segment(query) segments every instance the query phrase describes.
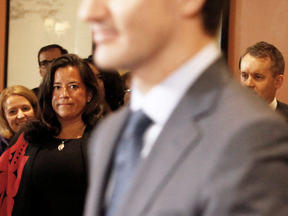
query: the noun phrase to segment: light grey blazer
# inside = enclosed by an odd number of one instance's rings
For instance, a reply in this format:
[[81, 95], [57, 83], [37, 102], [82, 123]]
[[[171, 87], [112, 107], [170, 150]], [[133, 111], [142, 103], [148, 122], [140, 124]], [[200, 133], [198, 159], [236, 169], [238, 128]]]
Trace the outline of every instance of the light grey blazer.
[[[204, 72], [186, 93], [164, 127], [148, 157], [140, 163], [135, 174], [130, 188], [127, 193], [127, 197], [123, 198], [123, 205], [117, 216], [186, 216], [190, 215], [201, 216], [255, 215], [268, 216], [288, 215], [288, 133], [287, 126], [280, 116], [273, 113], [261, 99], [246, 90], [233, 79], [228, 70], [224, 60], [220, 58]], [[103, 203], [110, 170], [112, 153], [129, 113], [129, 109], [125, 108], [108, 117], [94, 132], [90, 141], [89, 154], [89, 185], [84, 216], [90, 216], [103, 215]]]

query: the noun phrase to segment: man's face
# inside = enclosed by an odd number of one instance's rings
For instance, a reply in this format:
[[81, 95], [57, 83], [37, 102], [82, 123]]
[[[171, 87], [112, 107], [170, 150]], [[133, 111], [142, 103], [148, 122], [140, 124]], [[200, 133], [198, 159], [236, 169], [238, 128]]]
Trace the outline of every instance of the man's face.
[[79, 16], [90, 23], [93, 31], [93, 41], [95, 44], [94, 59], [97, 65], [103, 68], [114, 68], [129, 69], [139, 67], [143, 64], [147, 64], [147, 62], [155, 60], [164, 53], [168, 53], [167, 48], [177, 25], [175, 14], [177, 10], [175, 7], [178, 1], [164, 0], [107, 0], [103, 1], [95, 0], [83, 0], [82, 6], [79, 11]]
[[259, 58], [251, 56], [248, 52], [243, 58], [241, 62], [240, 77], [241, 75], [241, 84], [246, 87], [250, 88], [257, 94], [265, 99], [269, 103], [271, 103], [275, 97], [277, 89], [281, 87], [283, 78], [283, 75], [278, 75], [274, 77], [270, 69], [271, 62], [270, 58]]
[[61, 56], [61, 51], [59, 49], [55, 48], [47, 51], [41, 52], [39, 56], [39, 68], [41, 77], [43, 77], [46, 73], [48, 70], [50, 66], [53, 62], [54, 60]]

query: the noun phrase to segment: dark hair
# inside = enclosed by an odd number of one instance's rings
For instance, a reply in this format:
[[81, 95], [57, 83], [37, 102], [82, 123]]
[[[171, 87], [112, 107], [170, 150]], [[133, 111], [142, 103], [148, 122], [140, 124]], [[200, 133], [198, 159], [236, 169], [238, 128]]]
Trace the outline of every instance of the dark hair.
[[27, 99], [30, 103], [33, 109], [35, 119], [39, 119], [40, 117], [40, 109], [37, 97], [36, 96], [33, 91], [23, 86], [19, 85], [15, 85], [5, 89], [1, 92], [0, 99], [0, 103], [1, 107], [0, 112], [0, 122], [1, 132], [2, 136], [8, 139], [11, 139], [15, 134], [15, 133], [10, 127], [5, 116], [4, 104], [6, 101], [8, 97], [16, 95], [21, 96]]
[[204, 28], [209, 35], [215, 36], [219, 27], [221, 18], [224, 20], [227, 18], [228, 6], [229, 1], [227, 0], [206, 0], [204, 4], [202, 9], [203, 21]]
[[61, 55], [68, 54], [68, 51], [61, 46], [57, 44], [50, 44], [52, 45], [48, 45], [41, 48], [38, 52], [38, 63], [39, 61], [39, 57], [42, 52], [45, 52], [52, 49], [59, 49], [61, 53]]
[[105, 97], [106, 105], [110, 106], [109, 107], [109, 110], [114, 111], [115, 111], [123, 105], [124, 105], [124, 88], [122, 80], [122, 78], [117, 70], [104, 70], [97, 67], [94, 63], [93, 59], [93, 55], [89, 55], [88, 58], [84, 59], [87, 63], [93, 64], [99, 71], [101, 75], [104, 84], [105, 92]]
[[[74, 54], [67, 54], [62, 56], [55, 60], [51, 66], [50, 70], [43, 78], [41, 84], [39, 88], [39, 101], [42, 112], [42, 128], [44, 127], [54, 136], [60, 133], [61, 129], [61, 125], [57, 118], [56, 114], [53, 108], [51, 103], [52, 99], [55, 72], [60, 68], [64, 68], [68, 66], [71, 66], [78, 69], [82, 80], [85, 86], [87, 91], [92, 93], [92, 97], [90, 102], [86, 104], [82, 117], [83, 122], [89, 127], [93, 127], [102, 117], [102, 107], [97, 82], [94, 74], [92, 70], [89, 66], [85, 61]], [[25, 134], [25, 140], [31, 140], [35, 135], [35, 126], [31, 126], [33, 132]], [[38, 122], [36, 125], [36, 127], [41, 127]]]
[[[99, 68], [94, 64], [92, 57], [92, 55], [91, 55], [87, 58], [82, 59], [91, 67], [90, 65], [92, 65], [99, 71], [99, 75], [101, 75], [101, 78], [98, 79], [101, 79], [103, 82], [104, 87], [105, 89], [105, 85], [103, 80], [102, 73], [101, 73]], [[104, 116], [111, 112], [111, 111], [110, 107], [106, 101], [106, 99], [100, 95], [101, 99], [101, 102], [103, 106], [103, 116]], [[94, 74], [96, 77], [96, 81], [97, 79], [97, 77], [95, 73]]]
[[103, 70], [99, 69], [103, 79], [105, 91], [105, 99], [109, 106], [112, 111], [114, 111], [121, 107], [124, 103], [124, 99], [123, 101], [124, 95], [124, 88], [122, 84], [122, 79], [118, 71], [112, 70]]
[[241, 63], [242, 59], [245, 55], [249, 53], [250, 55], [254, 57], [266, 59], [264, 58], [270, 58], [271, 62], [270, 69], [272, 72], [274, 77], [278, 75], [284, 75], [285, 65], [285, 61], [283, 56], [279, 50], [273, 45], [263, 41], [261, 41], [247, 48], [245, 52], [241, 57], [239, 63], [239, 69], [241, 69]]

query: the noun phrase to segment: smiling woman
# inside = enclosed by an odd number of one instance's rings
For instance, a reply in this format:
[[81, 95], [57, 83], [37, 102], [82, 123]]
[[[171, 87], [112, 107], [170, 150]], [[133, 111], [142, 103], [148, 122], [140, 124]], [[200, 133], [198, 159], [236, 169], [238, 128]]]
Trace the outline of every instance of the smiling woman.
[[[2, 202], [0, 197], [0, 215], [6, 215], [7, 212], [11, 211], [13, 215], [28, 215], [32, 216], [40, 215], [44, 216], [57, 215], [81, 216], [83, 208], [86, 188], [86, 146], [91, 130], [102, 117], [102, 104], [95, 75], [87, 63], [76, 55], [72, 54], [64, 55], [57, 59], [52, 63], [51, 68], [43, 78], [42, 82], [39, 89], [40, 96], [39, 100], [42, 111], [41, 121], [35, 121], [30, 123], [25, 130], [21, 130], [10, 143], [9, 147], [0, 159], [0, 173], [7, 173], [16, 182], [11, 182], [10, 178], [0, 175], [0, 182], [9, 182], [4, 189], [6, 196]], [[11, 190], [11, 184], [16, 193], [9, 193]], [[10, 164], [11, 158], [16, 161]], [[15, 150], [17, 157], [14, 157]], [[17, 170], [17, 177], [15, 174]]]
[[34, 93], [26, 87], [18, 85], [14, 85], [14, 86], [4, 89], [1, 94], [0, 99], [0, 107], [1, 105], [0, 114], [0, 143], [1, 141], [0, 150], [0, 156], [6, 148], [9, 142], [15, 134], [17, 132], [31, 120], [35, 118], [39, 120], [40, 114], [40, 109], [38, 104], [38, 100]]

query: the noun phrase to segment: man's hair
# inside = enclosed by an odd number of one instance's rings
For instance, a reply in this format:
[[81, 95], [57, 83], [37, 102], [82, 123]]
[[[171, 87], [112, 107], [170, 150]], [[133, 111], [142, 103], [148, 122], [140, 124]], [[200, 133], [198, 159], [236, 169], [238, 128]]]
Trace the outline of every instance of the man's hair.
[[48, 51], [52, 49], [59, 49], [61, 53], [61, 55], [68, 54], [68, 51], [59, 45], [57, 44], [50, 44], [52, 45], [48, 45], [41, 48], [38, 52], [38, 64], [39, 62], [39, 57], [42, 52]]
[[270, 58], [271, 62], [270, 69], [273, 74], [274, 77], [278, 75], [284, 75], [285, 65], [285, 61], [283, 56], [279, 50], [273, 45], [263, 41], [261, 41], [247, 48], [245, 52], [241, 57], [239, 63], [239, 69], [241, 69], [241, 62], [243, 57], [247, 54], [249, 54], [254, 57], [265, 59]]
[[206, 32], [210, 35], [215, 36], [217, 32], [220, 25], [220, 21], [223, 19], [224, 21], [227, 17], [228, 7], [228, 0], [206, 0], [204, 4], [202, 9], [203, 21], [204, 28]]

